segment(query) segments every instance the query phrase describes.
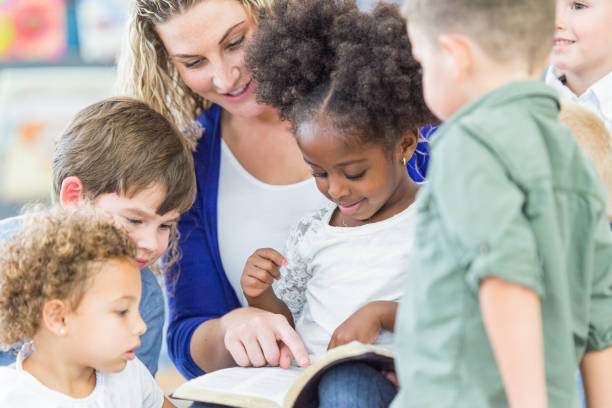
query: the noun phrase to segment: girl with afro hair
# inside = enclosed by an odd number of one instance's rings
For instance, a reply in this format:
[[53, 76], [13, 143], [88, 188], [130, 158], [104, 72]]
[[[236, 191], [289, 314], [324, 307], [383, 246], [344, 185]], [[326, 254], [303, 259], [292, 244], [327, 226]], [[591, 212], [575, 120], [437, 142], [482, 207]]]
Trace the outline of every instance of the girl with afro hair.
[[[289, 120], [304, 159], [310, 166], [319, 191], [330, 201], [329, 205], [304, 217], [291, 232], [283, 255], [274, 249], [258, 249], [248, 260], [240, 281], [249, 305], [283, 315], [297, 330], [313, 361], [327, 350], [354, 340], [392, 348], [396, 309], [409, 268], [412, 245], [408, 231], [413, 228], [415, 196], [419, 187], [409, 176], [405, 166], [415, 151], [420, 137], [419, 127], [436, 121], [424, 104], [419, 65], [412, 57], [405, 24], [396, 5], [380, 2], [371, 13], [360, 12], [354, 0], [277, 0], [270, 12], [260, 12], [258, 30], [247, 51], [247, 64], [255, 81], [258, 101], [278, 109], [282, 118]], [[319, 385], [318, 406], [378, 407], [388, 405], [396, 392], [390, 376], [360, 362], [341, 365], [324, 375]]]

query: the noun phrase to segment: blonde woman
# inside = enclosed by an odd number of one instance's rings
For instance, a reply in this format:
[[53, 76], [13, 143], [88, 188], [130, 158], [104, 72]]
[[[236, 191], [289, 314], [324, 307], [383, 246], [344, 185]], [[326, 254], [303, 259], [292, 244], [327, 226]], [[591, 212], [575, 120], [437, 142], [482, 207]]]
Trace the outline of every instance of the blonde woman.
[[247, 259], [258, 247], [283, 247], [290, 228], [304, 214], [323, 205], [325, 199], [317, 190], [309, 167], [304, 162], [288, 124], [279, 120], [276, 110], [256, 102], [250, 74], [244, 67], [244, 47], [255, 31], [258, 9], [271, 6], [272, 0], [134, 0], [129, 23], [129, 46], [122, 53], [119, 66], [119, 91], [143, 99], [183, 129], [192, 143], [198, 190], [195, 205], [179, 222], [182, 258], [167, 284], [170, 312], [168, 335], [169, 354], [180, 372], [188, 378], [231, 365], [288, 365], [293, 357], [302, 366], [308, 362], [307, 353], [299, 337], [282, 316], [248, 307], [240, 286], [240, 277]]

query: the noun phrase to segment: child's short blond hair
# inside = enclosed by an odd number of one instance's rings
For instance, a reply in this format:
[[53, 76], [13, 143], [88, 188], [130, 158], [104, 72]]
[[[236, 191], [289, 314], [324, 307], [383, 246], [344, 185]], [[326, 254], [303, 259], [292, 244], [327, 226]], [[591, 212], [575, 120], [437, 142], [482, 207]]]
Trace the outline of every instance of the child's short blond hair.
[[551, 50], [555, 25], [555, 0], [403, 0], [402, 11], [411, 24], [415, 24], [433, 40], [442, 34], [457, 33], [466, 35], [479, 44], [490, 57], [502, 62], [520, 60], [528, 64], [530, 70], [541, 69]]
[[606, 189], [607, 195], [607, 199], [606, 210], [609, 220], [612, 220], [612, 144], [611, 137], [602, 121], [596, 114], [574, 102], [567, 100], [562, 100], [559, 120], [571, 130], [575, 137], [579, 146], [592, 161], [602, 180]]
[[135, 256], [135, 246], [126, 233], [115, 227], [112, 221], [95, 214], [90, 207], [63, 209], [58, 207], [50, 209], [37, 209], [23, 217], [20, 231], [10, 240], [0, 245], [0, 344], [9, 345], [22, 343], [33, 337], [38, 330], [42, 315], [43, 306], [47, 301], [55, 299], [66, 301], [73, 310], [77, 308], [93, 276], [99, 270], [95, 263], [113, 259], [127, 259], [132, 261]]

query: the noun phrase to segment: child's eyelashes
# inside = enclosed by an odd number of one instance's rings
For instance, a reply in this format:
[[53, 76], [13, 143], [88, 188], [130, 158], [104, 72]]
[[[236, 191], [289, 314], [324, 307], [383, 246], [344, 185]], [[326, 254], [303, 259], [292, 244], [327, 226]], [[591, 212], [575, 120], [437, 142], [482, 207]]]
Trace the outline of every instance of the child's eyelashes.
[[367, 170], [364, 170], [359, 173], [352, 175], [347, 174], [344, 176], [348, 179], [352, 180], [356, 180], [361, 178], [365, 175], [366, 171]]
[[170, 230], [172, 228], [173, 224], [161, 224], [160, 227], [161, 229]]
[[[366, 171], [367, 170], [364, 170], [356, 174], [344, 174], [344, 178], [345, 177], [350, 180], [356, 180], [360, 179], [365, 175]], [[313, 177], [318, 178], [325, 178], [329, 175], [325, 172], [312, 172]]]
[[123, 317], [127, 315], [128, 311], [128, 309], [124, 309], [120, 310], [116, 310], [115, 313], [120, 316]]
[[139, 225], [143, 223], [144, 222], [140, 219], [127, 217], [126, 219], [130, 224]]
[[571, 8], [574, 10], [578, 10], [587, 8], [587, 6], [585, 3], [581, 2], [573, 2]]

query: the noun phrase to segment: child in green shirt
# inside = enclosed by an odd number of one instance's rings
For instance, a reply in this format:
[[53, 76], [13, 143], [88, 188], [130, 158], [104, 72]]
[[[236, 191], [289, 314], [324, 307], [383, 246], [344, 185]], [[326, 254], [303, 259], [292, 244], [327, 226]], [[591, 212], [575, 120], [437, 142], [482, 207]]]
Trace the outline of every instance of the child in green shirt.
[[[503, 0], [482, 3], [471, 0], [404, 0], [404, 10], [415, 57], [422, 63], [424, 95], [429, 108], [445, 122], [432, 141], [428, 181], [418, 193], [413, 272], [407, 283], [396, 321], [397, 361], [400, 390], [393, 407], [576, 407], [579, 403], [574, 377], [579, 361], [587, 384], [595, 377], [612, 378], [612, 365], [606, 363], [612, 354], [612, 243], [606, 218], [604, 188], [593, 167], [580, 150], [568, 129], [558, 123], [559, 103], [554, 91], [538, 80], [553, 41], [555, 2], [551, 0]], [[612, 406], [599, 387], [587, 389], [604, 406]]]

